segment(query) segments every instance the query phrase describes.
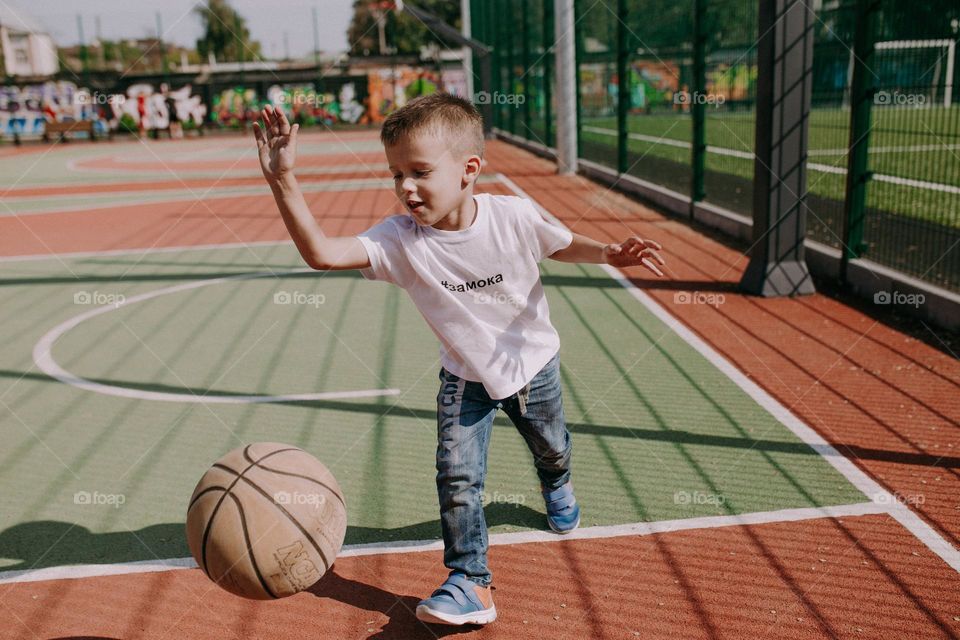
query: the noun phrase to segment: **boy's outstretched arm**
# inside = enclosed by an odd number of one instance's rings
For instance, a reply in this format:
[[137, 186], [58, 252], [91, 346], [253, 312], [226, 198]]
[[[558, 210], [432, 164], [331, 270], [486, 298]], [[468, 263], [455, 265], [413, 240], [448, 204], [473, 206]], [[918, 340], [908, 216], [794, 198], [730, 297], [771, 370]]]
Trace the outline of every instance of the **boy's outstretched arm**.
[[621, 243], [605, 244], [574, 232], [571, 244], [549, 256], [552, 259], [565, 262], [578, 263], [605, 263], [617, 267], [642, 266], [659, 276], [664, 275], [655, 263], [665, 266], [665, 262], [657, 251], [662, 250], [661, 245], [653, 240], [645, 240], [635, 236], [629, 238]]
[[255, 123], [254, 130], [262, 172], [270, 187], [288, 231], [305, 262], [313, 269], [324, 270], [362, 269], [370, 266], [368, 255], [360, 240], [355, 237], [329, 237], [324, 234], [310, 212], [293, 173], [299, 125], [290, 125], [284, 113], [267, 105], [261, 112], [264, 124]]

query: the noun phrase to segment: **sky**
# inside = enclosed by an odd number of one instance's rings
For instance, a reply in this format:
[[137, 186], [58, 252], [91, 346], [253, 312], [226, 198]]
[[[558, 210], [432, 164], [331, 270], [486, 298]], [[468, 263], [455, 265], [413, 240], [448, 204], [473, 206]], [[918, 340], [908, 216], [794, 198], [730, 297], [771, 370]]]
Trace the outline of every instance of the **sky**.
[[[199, 0], [87, 0], [71, 4], [64, 0], [0, 0], [2, 4], [18, 15], [24, 10], [45, 27], [60, 47], [79, 43], [77, 15], [81, 14], [85, 39], [89, 42], [96, 37], [96, 20], [99, 15], [101, 36], [107, 39], [137, 38], [157, 35], [156, 13], [160, 14], [165, 40], [184, 46], [193, 47], [202, 33], [199, 19], [191, 9], [206, 2]], [[348, 50], [346, 33], [352, 14], [352, 0], [231, 0], [231, 5], [245, 18], [253, 39], [261, 42], [264, 57], [281, 58], [285, 56], [285, 33], [289, 46], [289, 54], [293, 57], [303, 57], [312, 54], [314, 38], [312, 10], [317, 7], [320, 50], [330, 53]]]

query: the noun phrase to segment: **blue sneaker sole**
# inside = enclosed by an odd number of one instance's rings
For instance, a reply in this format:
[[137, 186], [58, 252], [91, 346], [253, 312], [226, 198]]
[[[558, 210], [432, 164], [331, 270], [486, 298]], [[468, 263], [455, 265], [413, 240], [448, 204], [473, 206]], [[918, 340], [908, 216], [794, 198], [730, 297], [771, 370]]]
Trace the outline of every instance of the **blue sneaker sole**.
[[580, 521], [579, 515], [574, 524], [570, 528], [566, 529], [560, 529], [556, 528], [551, 520], [547, 518], [549, 527], [555, 532], [562, 535], [571, 533], [579, 527]]
[[452, 614], [441, 612], [432, 609], [427, 605], [421, 604], [416, 607], [416, 617], [421, 621], [430, 623], [450, 625], [464, 625], [468, 624], [481, 625], [487, 624], [493, 622], [497, 616], [497, 612], [495, 606], [483, 610], [462, 614]]

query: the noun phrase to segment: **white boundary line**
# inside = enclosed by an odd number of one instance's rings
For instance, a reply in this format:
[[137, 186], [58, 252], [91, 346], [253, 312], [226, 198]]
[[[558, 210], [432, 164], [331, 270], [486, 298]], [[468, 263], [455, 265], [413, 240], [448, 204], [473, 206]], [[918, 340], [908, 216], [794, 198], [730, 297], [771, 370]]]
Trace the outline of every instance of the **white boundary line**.
[[[400, 394], [400, 390], [395, 388], [278, 395], [214, 395], [149, 391], [99, 383], [77, 376], [62, 368], [53, 357], [52, 348], [56, 341], [65, 334], [87, 320], [133, 304], [161, 296], [231, 281], [277, 276], [277, 272], [254, 272], [183, 283], [133, 296], [113, 305], [103, 305], [79, 314], [55, 326], [40, 338], [33, 348], [33, 359], [39, 370], [59, 381], [72, 386], [100, 394], [131, 399], [187, 403], [222, 404], [266, 403], [387, 396]], [[311, 268], [297, 268], [279, 272], [282, 275], [310, 272]]]
[[[853, 517], [887, 513], [883, 506], [872, 502], [815, 508], [801, 508], [731, 515], [709, 516], [650, 522], [580, 528], [569, 534], [561, 535], [548, 531], [528, 531], [494, 534], [488, 537], [490, 546], [536, 543], [552, 543], [570, 540], [589, 540], [628, 536], [645, 536], [672, 532], [801, 521], [826, 518]], [[198, 568], [192, 557], [164, 560], [153, 560], [99, 565], [93, 564], [52, 567], [33, 570], [0, 571], [0, 584], [81, 578]], [[344, 546], [336, 558], [435, 551], [444, 549], [442, 540], [423, 540], [419, 541], [371, 543]]]
[[[148, 186], [152, 186], [164, 181], [146, 172], [142, 172], [134, 176], [121, 181], [85, 182], [79, 179], [72, 181], [60, 181], [53, 183], [21, 183], [16, 187], [5, 197], [22, 199], [50, 197], [50, 194], [18, 195], [17, 192], [31, 189], [56, 188], [67, 188], [83, 185], [93, 184], [115, 193], [119, 192], [111, 190], [118, 185], [127, 185], [134, 184]], [[297, 169], [297, 176], [309, 175], [314, 176], [334, 175], [352, 172], [369, 172], [369, 166], [358, 164], [345, 164], [331, 167], [306, 167]], [[200, 180], [222, 178], [222, 174], [208, 171], [202, 172], [185, 172], [178, 174], [167, 174], [189, 179]], [[232, 171], [229, 178], [254, 178], [262, 180], [262, 172], [258, 169]], [[177, 183], [167, 187], [155, 188], [149, 192], [158, 192], [179, 190], [183, 188], [183, 184]], [[143, 189], [131, 193], [143, 193]]]
[[285, 245], [295, 246], [292, 240], [283, 240], [279, 241], [260, 241], [214, 244], [185, 245], [165, 247], [153, 247], [77, 252], [42, 254], [33, 254], [18, 256], [0, 256], [0, 263], [50, 260], [61, 259], [77, 259], [109, 256], [132, 255], [140, 255], [156, 253], [167, 253], [185, 251], [225, 249], [236, 249], [252, 247], [263, 247]]
[[[894, 518], [921, 542], [946, 562], [954, 571], [960, 572], [960, 553], [926, 522], [826, 441], [822, 436], [806, 424], [689, 329], [657, 302], [635, 285], [616, 268], [605, 264], [600, 266], [636, 299], [736, 384], [755, 401], [798, 437], [821, 455], [832, 466], [875, 503], [882, 506], [884, 511]], [[560, 226], [567, 228], [557, 219], [506, 176], [498, 174], [501, 180], [517, 194], [530, 200], [547, 219]]]
[[[225, 200], [244, 197], [260, 197], [269, 196], [271, 192], [266, 184], [252, 185], [212, 187], [201, 194], [186, 193], [181, 189], [172, 189], [106, 192], [99, 194], [69, 194], [11, 197], [5, 199], [12, 213], [0, 214], [0, 220], [4, 217], [65, 214], [142, 205], [160, 205], [165, 203]], [[339, 180], [309, 181], [301, 184], [301, 191], [305, 193], [316, 193], [379, 189], [390, 187], [390, 180], [377, 178], [351, 178]], [[71, 205], [69, 201], [84, 200]]]

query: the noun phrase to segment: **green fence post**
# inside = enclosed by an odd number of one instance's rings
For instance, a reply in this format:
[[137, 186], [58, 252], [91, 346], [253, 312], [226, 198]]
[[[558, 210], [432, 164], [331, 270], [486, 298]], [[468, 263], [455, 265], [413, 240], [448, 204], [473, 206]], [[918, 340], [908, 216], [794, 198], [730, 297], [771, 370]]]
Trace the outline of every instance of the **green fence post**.
[[543, 35], [542, 44], [544, 52], [543, 59], [544, 68], [543, 83], [544, 107], [544, 141], [548, 147], [553, 146], [552, 109], [552, 84], [554, 80], [553, 75], [553, 58], [550, 50], [553, 46], [554, 23], [553, 0], [543, 0]]
[[839, 277], [841, 282], [846, 282], [849, 259], [860, 257], [866, 247], [863, 238], [867, 188], [871, 173], [868, 168], [869, 137], [871, 126], [871, 113], [876, 89], [875, 76], [872, 70], [877, 14], [880, 8], [880, 0], [857, 0], [855, 7], [856, 11], [853, 54], [854, 60], [851, 87], [850, 134], [842, 238], [842, 257]]
[[[525, 139], [530, 140], [532, 136], [532, 131], [530, 127], [530, 107], [531, 97], [529, 89], [530, 85], [530, 74], [529, 27], [528, 11], [529, 3], [527, 0], [523, 0], [519, 6], [522, 12], [521, 27], [521, 54], [522, 58], [523, 72], [520, 77], [522, 85], [524, 98], [522, 109], [523, 126], [524, 130], [522, 134]], [[512, 107], [516, 110], [516, 105]]]
[[[514, 80], [514, 75], [516, 63], [515, 56], [516, 42], [515, 33], [515, 26], [513, 22], [514, 3], [510, 0], [507, 0], [506, 7], [506, 24], [512, 25], [507, 30], [507, 36], [509, 44], [505, 45], [507, 58], [506, 93], [510, 94], [514, 94], [516, 84]], [[501, 106], [501, 108], [508, 108], [509, 132], [515, 135], [517, 134], [516, 117], [517, 110], [510, 107], [508, 103], [504, 102], [505, 107]]]
[[574, 31], [575, 53], [576, 108], [577, 148], [577, 157], [582, 159], [582, 117], [581, 94], [581, 84], [580, 63], [584, 49], [582, 41], [582, 30], [579, 25], [582, 14], [581, 0], [574, 0]]
[[694, 0], [693, 43], [692, 88], [689, 95], [692, 120], [692, 176], [690, 218], [694, 218], [696, 203], [703, 200], [706, 196], [704, 183], [706, 147], [705, 122], [705, 105], [703, 101], [706, 91], [705, 64], [707, 35], [705, 22], [706, 0]]
[[[490, 13], [488, 22], [491, 26], [491, 39], [494, 49], [493, 56], [493, 81], [489, 89], [491, 95], [486, 98], [492, 101], [493, 94], [503, 90], [503, 44], [502, 31], [499, 26], [500, 22], [496, 19], [502, 4], [501, 0], [492, 0], [485, 5]], [[494, 115], [494, 123], [496, 127], [502, 130], [506, 128], [501, 111], [495, 103], [491, 102], [492, 111]]]
[[617, 52], [616, 65], [618, 81], [617, 100], [617, 123], [618, 145], [617, 168], [618, 173], [625, 173], [628, 168], [627, 156], [628, 144], [627, 118], [630, 102], [628, 71], [629, 43], [626, 22], [628, 18], [626, 0], [618, 0], [617, 7], [617, 27], [616, 36]]

